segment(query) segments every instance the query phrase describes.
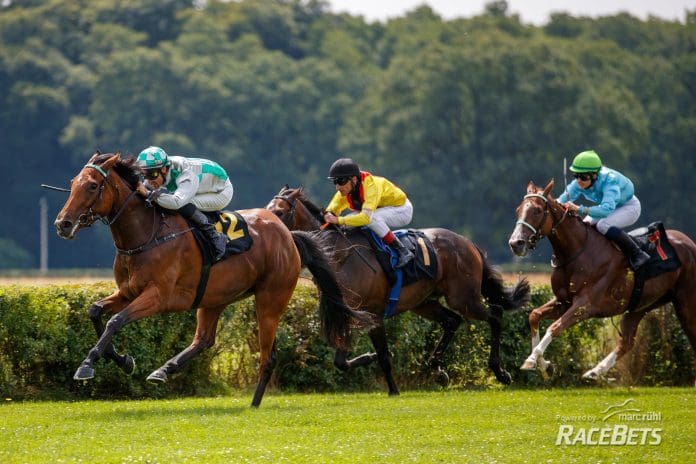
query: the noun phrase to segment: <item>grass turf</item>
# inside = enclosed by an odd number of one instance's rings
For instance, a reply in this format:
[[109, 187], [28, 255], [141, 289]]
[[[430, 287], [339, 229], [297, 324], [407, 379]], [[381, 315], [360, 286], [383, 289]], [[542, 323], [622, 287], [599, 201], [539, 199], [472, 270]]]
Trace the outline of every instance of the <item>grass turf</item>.
[[[384, 393], [336, 394], [267, 394], [259, 410], [249, 408], [250, 395], [168, 400], [52, 402], [5, 402], [0, 408], [0, 463], [88, 462], [93, 463], [251, 462], [296, 463], [393, 463], [416, 462], [471, 463], [618, 462], [696, 462], [696, 438], [695, 388], [650, 388], [606, 388], [526, 390], [506, 389], [475, 391], [406, 392], [399, 397], [388, 397]], [[555, 445], [561, 425], [572, 425], [576, 430], [600, 427], [659, 428], [661, 441], [656, 445]], [[627, 406], [645, 413], [660, 413], [660, 421], [621, 420], [617, 415], [604, 422], [602, 411], [631, 399]]]

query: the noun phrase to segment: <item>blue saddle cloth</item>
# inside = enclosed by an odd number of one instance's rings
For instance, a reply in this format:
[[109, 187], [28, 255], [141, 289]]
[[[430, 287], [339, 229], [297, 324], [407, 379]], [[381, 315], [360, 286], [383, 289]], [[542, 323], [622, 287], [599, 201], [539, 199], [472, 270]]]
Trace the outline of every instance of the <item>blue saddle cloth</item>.
[[394, 231], [394, 233], [404, 245], [408, 249], [412, 251], [415, 257], [402, 268], [396, 269], [395, 265], [398, 260], [398, 255], [392, 248], [387, 245], [370, 229], [365, 227], [363, 231], [368, 237], [377, 259], [386, 275], [391, 287], [384, 315], [385, 319], [395, 315], [395, 309], [399, 299], [402, 287], [423, 279], [433, 279], [437, 277], [438, 265], [437, 256], [432, 244], [425, 234], [420, 231], [411, 229]]

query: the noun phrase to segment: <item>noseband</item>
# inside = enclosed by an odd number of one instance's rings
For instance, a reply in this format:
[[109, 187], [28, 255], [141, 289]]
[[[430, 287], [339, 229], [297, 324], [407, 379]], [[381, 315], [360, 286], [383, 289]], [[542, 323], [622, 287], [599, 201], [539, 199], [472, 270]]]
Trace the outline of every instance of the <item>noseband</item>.
[[[93, 207], [101, 200], [103, 192], [108, 180], [108, 172], [103, 170], [101, 167], [91, 163], [84, 165], [84, 168], [91, 168], [95, 170], [103, 176], [104, 180], [100, 186], [98, 195], [96, 199], [89, 208], [87, 212], [82, 214], [78, 218], [78, 222], [81, 227], [89, 227], [98, 220], [108, 226], [113, 225], [123, 212], [128, 204], [135, 194], [137, 190], [133, 190], [129, 195], [111, 220], [108, 219], [108, 216], [103, 216], [93, 211]], [[117, 196], [119, 191], [115, 189]]]
[[[528, 248], [533, 250], [544, 235], [542, 231], [551, 210], [548, 199], [544, 195], [536, 193], [531, 193], [526, 195], [525, 195], [523, 199], [534, 198], [539, 198], [543, 200], [545, 205], [543, 218], [538, 229], [524, 220], [520, 219], [516, 222], [517, 225], [521, 225], [527, 227], [532, 231], [532, 235], [529, 236], [527, 240]], [[562, 218], [554, 226], [552, 223], [552, 227], [550, 231], [547, 235], [555, 234], [558, 227], [565, 219], [568, 214], [568, 209], [564, 207], [564, 212]], [[552, 217], [552, 222], [553, 223], [553, 215]]]

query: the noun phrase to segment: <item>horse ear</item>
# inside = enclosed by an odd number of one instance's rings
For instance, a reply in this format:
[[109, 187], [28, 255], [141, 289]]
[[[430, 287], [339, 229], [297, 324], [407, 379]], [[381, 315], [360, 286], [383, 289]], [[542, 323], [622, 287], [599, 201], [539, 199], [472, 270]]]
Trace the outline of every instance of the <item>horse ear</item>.
[[527, 193], [536, 193], [537, 189], [537, 188], [533, 181], [530, 180], [527, 186]]
[[301, 186], [299, 186], [297, 190], [298, 190], [298, 193], [302, 193], [304, 192], [304, 188], [301, 184]]
[[107, 171], [117, 163], [120, 159], [120, 153], [116, 153], [105, 161], [100, 167], [105, 171]]
[[543, 194], [546, 197], [548, 197], [553, 190], [555, 184], [555, 180], [553, 177], [549, 182], [544, 189]]

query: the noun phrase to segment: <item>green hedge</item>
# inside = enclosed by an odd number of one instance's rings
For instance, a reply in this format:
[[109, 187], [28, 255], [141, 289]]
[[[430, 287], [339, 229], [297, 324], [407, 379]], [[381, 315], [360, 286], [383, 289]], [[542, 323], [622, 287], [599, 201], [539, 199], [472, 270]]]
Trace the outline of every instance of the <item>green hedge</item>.
[[[136, 357], [136, 371], [133, 376], [126, 375], [110, 361], [97, 362], [95, 378], [87, 382], [72, 381], [74, 371], [97, 340], [86, 310], [91, 303], [111, 293], [114, 284], [103, 283], [88, 285], [35, 286], [0, 286], [0, 393], [6, 398], [82, 398], [153, 397], [223, 393], [229, 389], [248, 389], [255, 385], [258, 357], [257, 326], [255, 319], [253, 298], [231, 305], [221, 318], [217, 343], [164, 385], [152, 385], [144, 380], [147, 375], [189, 344], [195, 331], [195, 314], [191, 312], [156, 316], [126, 326], [114, 339], [116, 349]], [[315, 289], [299, 286], [279, 327], [277, 342], [279, 356], [271, 387], [291, 391], [359, 391], [385, 388], [377, 365], [344, 373], [333, 367], [333, 351], [319, 339]], [[556, 374], [547, 382], [537, 374], [520, 372], [518, 368], [530, 350], [527, 310], [506, 314], [502, 346], [503, 363], [517, 386], [567, 386], [580, 384], [582, 373], [594, 365], [615, 346], [617, 319], [590, 320], [572, 328], [550, 345], [545, 357], [555, 363]], [[641, 325], [636, 349], [609, 373], [623, 384], [683, 385], [692, 383], [696, 374], [694, 354], [670, 306], [649, 315]], [[426, 361], [440, 334], [439, 326], [410, 313], [387, 320], [387, 328], [393, 359], [395, 377], [401, 388], [437, 388]], [[452, 387], [479, 388], [497, 384], [487, 367], [489, 329], [486, 324], [467, 320], [461, 327], [445, 357]], [[534, 286], [532, 306], [543, 304], [550, 296], [549, 286]], [[372, 351], [369, 339], [364, 333], [356, 333], [353, 353]]]

